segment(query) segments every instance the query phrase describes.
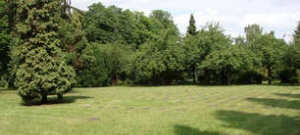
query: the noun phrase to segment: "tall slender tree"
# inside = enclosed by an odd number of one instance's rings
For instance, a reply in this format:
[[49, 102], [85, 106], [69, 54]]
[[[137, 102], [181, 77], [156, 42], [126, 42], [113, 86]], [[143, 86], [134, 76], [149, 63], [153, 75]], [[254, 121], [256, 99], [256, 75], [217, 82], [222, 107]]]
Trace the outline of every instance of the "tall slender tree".
[[187, 34], [192, 35], [193, 36], [197, 34], [196, 22], [193, 14], [191, 14], [189, 22], [188, 31], [187, 29]]

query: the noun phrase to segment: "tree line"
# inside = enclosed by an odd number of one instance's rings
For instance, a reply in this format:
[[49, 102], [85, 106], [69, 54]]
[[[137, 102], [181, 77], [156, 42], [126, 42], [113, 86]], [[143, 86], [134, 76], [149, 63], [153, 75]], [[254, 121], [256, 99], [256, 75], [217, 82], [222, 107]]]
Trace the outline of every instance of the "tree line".
[[105, 7], [102, 3], [97, 3], [90, 6], [88, 11], [82, 11], [71, 6], [68, 0], [28, 0], [12, 1], [0, 0], [0, 85], [4, 87], [17, 88], [20, 96], [26, 101], [39, 97], [43, 102], [47, 102], [47, 95], [56, 94], [59, 98], [73, 87], [96, 87], [116, 85], [161, 85], [184, 84], [222, 85], [241, 84], [262, 84], [264, 80], [271, 84], [276, 80], [282, 83], [299, 84], [300, 78], [300, 22], [294, 33], [293, 41], [289, 43], [275, 36], [274, 31], [266, 32], [257, 24], [248, 25], [245, 29], [245, 35], [235, 38], [225, 34], [223, 28], [217, 23], [209, 23], [201, 28], [197, 28], [195, 18], [191, 15], [187, 32], [182, 36], [172, 18], [171, 14], [162, 10], [154, 10], [148, 17], [142, 12], [126, 10], [113, 6]]

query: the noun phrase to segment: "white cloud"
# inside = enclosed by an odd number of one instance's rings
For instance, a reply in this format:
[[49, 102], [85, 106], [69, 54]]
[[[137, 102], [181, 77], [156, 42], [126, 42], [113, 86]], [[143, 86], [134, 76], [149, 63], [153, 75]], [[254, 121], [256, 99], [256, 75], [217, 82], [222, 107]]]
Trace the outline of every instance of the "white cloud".
[[[203, 26], [208, 22], [219, 22], [224, 29], [226, 33], [236, 36], [243, 34], [243, 30], [246, 25], [255, 23], [259, 24], [264, 27], [266, 31], [275, 30], [277, 37], [284, 37], [284, 35], [291, 35], [297, 24], [300, 19], [300, 0], [221, 0], [173, 0], [73, 0], [73, 5], [77, 7], [82, 9], [87, 10], [88, 5], [97, 2], [102, 2], [105, 6], [111, 5], [115, 5], [122, 8], [134, 10], [142, 11], [148, 14], [153, 10], [157, 9], [161, 9], [169, 11], [173, 16], [175, 22], [179, 28], [182, 33], [184, 33], [188, 24], [190, 15], [192, 13], [194, 13], [197, 23], [198, 28]], [[290, 36], [285, 36], [288, 40]]]

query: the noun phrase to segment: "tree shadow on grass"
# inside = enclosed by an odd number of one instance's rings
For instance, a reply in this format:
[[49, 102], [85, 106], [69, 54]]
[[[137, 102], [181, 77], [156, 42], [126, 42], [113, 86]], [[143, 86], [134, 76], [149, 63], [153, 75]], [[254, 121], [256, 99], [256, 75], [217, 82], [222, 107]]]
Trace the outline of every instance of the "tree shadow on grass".
[[83, 99], [87, 99], [92, 98], [94, 97], [84, 96], [66, 96], [61, 100], [59, 100], [55, 97], [51, 96], [52, 97], [48, 97], [48, 102], [45, 104], [41, 104], [41, 103], [40, 99], [36, 99], [30, 102], [26, 103], [22, 103], [22, 105], [27, 106], [33, 106], [48, 105], [64, 104], [68, 104], [76, 102], [76, 100]]
[[291, 109], [295, 109], [300, 110], [300, 101], [298, 100], [291, 100], [279, 99], [263, 98], [249, 98], [246, 100], [253, 102], [254, 102], [265, 105], [273, 107], [277, 107]]
[[241, 129], [249, 131], [255, 134], [266, 135], [299, 135], [300, 133], [300, 121], [298, 117], [292, 117], [281, 115], [264, 115], [256, 113], [251, 113], [232, 111], [226, 111], [222, 110], [224, 111], [218, 111], [216, 114], [217, 118], [221, 120], [226, 122], [225, 127]]
[[175, 125], [175, 130], [174, 130], [176, 135], [223, 135], [217, 132], [201, 131], [198, 129], [187, 126], [181, 125]]
[[275, 93], [275, 95], [280, 96], [292, 98], [299, 98], [300, 100], [300, 94], [287, 94], [279, 93]]

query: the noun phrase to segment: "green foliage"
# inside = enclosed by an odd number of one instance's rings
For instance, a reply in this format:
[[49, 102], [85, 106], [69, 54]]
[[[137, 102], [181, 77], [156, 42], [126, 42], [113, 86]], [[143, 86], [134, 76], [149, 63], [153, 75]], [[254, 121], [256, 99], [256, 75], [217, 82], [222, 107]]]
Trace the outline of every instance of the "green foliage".
[[209, 76], [207, 72], [203, 70], [199, 70], [197, 69], [198, 65], [201, 65], [208, 55], [215, 51], [220, 50], [226, 49], [230, 46], [232, 42], [228, 36], [226, 36], [221, 28], [218, 24], [209, 24], [199, 31], [197, 35], [193, 36], [187, 36], [184, 41], [183, 46], [186, 55], [185, 60], [185, 68], [188, 73], [192, 76], [194, 84], [198, 82], [198, 76], [200, 76], [200, 81], [204, 83], [205, 82], [209, 81], [208, 77], [206, 76]]
[[72, 11], [74, 12], [68, 14], [68, 18], [60, 20], [59, 28], [58, 32], [58, 36], [62, 43], [62, 49], [65, 53], [65, 59], [68, 65], [72, 65], [76, 72], [77, 74], [80, 69], [81, 69], [83, 65], [83, 61], [80, 61], [79, 59], [83, 53], [83, 51], [88, 45], [89, 44], [87, 39], [86, 38], [86, 34], [83, 30], [81, 21], [83, 17], [83, 15], [82, 15], [76, 11]]
[[171, 33], [175, 35], [179, 35], [179, 31], [177, 27], [174, 23], [173, 19], [170, 13], [166, 11], [160, 10], [155, 10], [150, 14], [150, 18], [153, 18], [158, 21], [163, 25], [164, 29], [168, 29], [169, 31], [169, 33]]
[[246, 40], [246, 44], [249, 48], [254, 49], [256, 49], [259, 44], [256, 42], [260, 42], [256, 40], [260, 39], [263, 34], [263, 28], [262, 28], [257, 24], [251, 24], [253, 25], [249, 25], [245, 28]]
[[[68, 91], [70, 91], [74, 82], [73, 78], [76, 77], [72, 68], [68, 66], [62, 61], [57, 60], [50, 56], [44, 48], [39, 47], [29, 51], [27, 50], [22, 51], [21, 53], [28, 51], [25, 55], [25, 62], [20, 65], [16, 75], [17, 79], [16, 84], [19, 90], [19, 95], [26, 101], [31, 100], [38, 97], [40, 98], [43, 96], [51, 94], [62, 94]], [[26, 48], [21, 47], [25, 50]]]
[[60, 39], [63, 45], [63, 48], [61, 48], [67, 52], [80, 52], [87, 42], [85, 35], [85, 33], [83, 30], [81, 20], [83, 17], [81, 14], [75, 11], [70, 14], [68, 19], [60, 19], [59, 27], [58, 32], [58, 36]]
[[168, 25], [172, 25], [173, 21], [172, 22], [172, 17], [170, 13], [166, 11], [160, 10], [154, 10], [150, 15], [151, 18], [155, 18], [156, 19], [163, 24], [164, 27], [167, 28], [170, 26]]
[[203, 60], [203, 56], [200, 55], [204, 53], [202, 47], [202, 45], [200, 39], [203, 36], [199, 36], [199, 34], [195, 36], [189, 36], [185, 37], [184, 41], [183, 42], [183, 47], [185, 55], [184, 62], [185, 67], [185, 71], [193, 78], [193, 83], [196, 83], [197, 81], [197, 65], [201, 63]]
[[75, 81], [74, 79], [75, 75], [73, 68], [66, 64], [63, 58], [65, 54], [61, 49], [63, 47], [61, 41], [57, 37], [58, 25], [61, 18], [61, 14], [56, 12], [61, 10], [61, 0], [45, 1], [33, 0], [35, 1], [18, 1], [17, 18], [18, 23], [17, 24], [16, 32], [22, 40], [13, 52], [13, 56], [16, 60], [17, 64], [16, 78], [15, 85], [17, 86], [19, 94], [26, 103], [36, 98], [41, 98], [43, 102], [47, 102], [47, 95], [52, 94], [57, 94], [60, 98], [65, 92], [70, 91]]
[[133, 47], [137, 48], [149, 40], [157, 40], [164, 30], [167, 29], [172, 30], [174, 34], [179, 34], [178, 30], [172, 19], [170, 14], [168, 12], [157, 10], [159, 11], [153, 11], [149, 18], [142, 13], [138, 12], [132, 12], [129, 10], [123, 10], [114, 6], [106, 7], [101, 4], [100, 2], [89, 7], [89, 11], [85, 13], [83, 21], [84, 29], [87, 34], [87, 38], [89, 42], [97, 42], [103, 44], [112, 43], [116, 42], [127, 45], [131, 45]]
[[215, 79], [223, 84], [232, 84], [234, 75], [240, 71], [249, 69], [258, 63], [260, 61], [256, 59], [255, 54], [254, 54], [250, 51], [242, 47], [238, 46], [233, 46], [222, 50], [218, 50], [213, 52], [207, 56], [204, 62], [200, 65], [199, 66], [200, 69], [204, 69], [204, 68], [215, 72], [217, 75]]
[[[85, 59], [91, 56], [90, 60], [95, 60], [90, 62], [91, 65], [85, 64], [83, 65], [90, 65], [82, 71], [79, 71], [82, 78], [81, 84], [94, 86], [98, 85], [105, 86], [113, 84], [118, 79], [128, 80], [130, 78], [133, 83], [153, 83], [158, 81], [156, 78], [163, 74], [162, 80], [166, 81], [174, 76], [178, 76], [177, 73], [177, 67], [181, 67], [178, 70], [182, 70], [184, 68], [177, 61], [183, 61], [183, 58], [177, 58], [179, 53], [182, 56], [184, 52], [178, 52], [182, 50], [176, 42], [179, 41], [179, 32], [171, 17], [170, 13], [160, 10], [156, 10], [151, 13], [150, 17], [146, 17], [143, 13], [136, 12], [132, 12], [128, 10], [123, 11], [123, 10], [113, 6], [107, 7], [103, 6], [100, 2], [89, 7], [91, 9], [85, 14], [84, 21], [84, 26], [89, 42], [97, 42], [84, 51], [86, 55], [81, 58]], [[109, 48], [97, 47], [98, 46], [104, 46], [100, 44], [118, 44], [129, 45], [138, 50], [134, 55], [126, 54], [130, 56], [121, 56], [127, 60], [117, 60], [115, 60], [124, 63], [128, 62], [129, 63], [119, 67], [111, 67], [110, 64], [101, 64], [103, 61], [115, 63], [113, 52]], [[90, 76], [97, 71], [99, 71], [97, 77], [95, 77], [94, 82], [88, 82], [86, 78]], [[124, 54], [129, 51], [123, 51], [125, 47], [120, 47], [120, 55], [124, 52]], [[149, 61], [152, 65], [146, 65]], [[95, 54], [97, 49], [99, 54]], [[119, 55], [115, 55], [117, 59], [118, 59]], [[97, 60], [99, 64], [95, 64]], [[175, 75], [172, 74], [176, 71]]]
[[274, 79], [274, 72], [280, 63], [283, 55], [284, 55], [284, 52], [286, 45], [285, 41], [282, 39], [277, 39], [274, 34], [274, 32], [266, 33], [262, 33], [262, 28], [258, 25], [254, 24], [256, 25], [251, 25], [245, 28], [246, 36], [246, 46], [253, 51], [256, 55], [256, 57], [260, 57], [262, 66], [260, 68], [264, 70], [266, 70], [267, 77], [269, 84], [272, 84], [272, 80]]
[[154, 18], [150, 18], [146, 16], [142, 13], [140, 13], [136, 12], [137, 20], [137, 29], [138, 27], [137, 33], [139, 36], [137, 41], [137, 45], [139, 46], [145, 43], [150, 40], [158, 40], [160, 37], [162, 33], [165, 29], [163, 25], [158, 20]]
[[222, 29], [219, 24], [209, 24], [206, 26], [199, 32], [198, 37], [199, 38], [198, 43], [200, 47], [203, 51], [202, 57], [203, 58], [204, 58], [212, 52], [216, 50], [221, 50], [225, 48], [228, 48], [232, 43], [230, 37], [225, 35], [223, 30]]
[[103, 44], [93, 43], [83, 50], [83, 53], [79, 60], [83, 61], [83, 65], [82, 69], [79, 70], [77, 74], [78, 86], [83, 87], [91, 87], [108, 86], [114, 84], [116, 84], [119, 78], [126, 70], [125, 70], [129, 60], [130, 52], [130, 48], [117, 44]]
[[199, 37], [194, 37], [197, 33], [196, 23], [193, 14], [191, 14], [191, 15], [188, 28], [186, 37], [185, 38], [183, 43], [184, 51], [186, 55], [185, 60], [185, 70], [191, 75], [193, 79], [193, 83], [195, 83], [197, 82], [196, 67], [201, 61], [201, 55], [198, 54], [204, 53], [202, 51], [202, 50], [197, 42], [199, 42]]
[[288, 47], [285, 53], [283, 58], [284, 64], [288, 67], [295, 69], [300, 69], [300, 46], [295, 45], [292, 45], [288, 46]]
[[281, 81], [281, 83], [299, 83], [300, 81], [300, 74], [297, 73], [297, 70], [299, 73], [300, 67], [300, 25], [299, 23], [297, 29], [294, 34], [294, 38], [292, 44], [287, 47], [286, 48], [283, 55], [282, 59], [282, 63], [281, 69], [279, 73], [279, 77]]
[[297, 30], [295, 32], [293, 42], [294, 42], [289, 48], [288, 52], [287, 53], [289, 59], [290, 57], [289, 63], [290, 63], [289, 65], [293, 67], [295, 67], [295, 68], [300, 70], [300, 21], [297, 28]]
[[86, 30], [88, 40], [91, 42], [97, 42], [106, 44], [107, 43], [111, 43], [116, 41], [121, 42], [127, 44], [135, 45], [137, 44], [139, 39], [137, 31], [138, 31], [137, 25], [135, 25], [139, 22], [137, 20], [138, 16], [128, 10], [122, 11], [122, 9], [112, 6], [105, 8], [100, 2], [89, 7], [89, 11], [85, 13], [84, 22], [83, 21], [85, 32]]
[[262, 54], [262, 63], [265, 67], [269, 68], [273, 68], [279, 62], [281, 57], [283, 54], [283, 50], [282, 50], [285, 44], [285, 43], [283, 40], [277, 39], [276, 38], [274, 35], [270, 34], [266, 34], [265, 36], [264, 34], [260, 40], [260, 43], [257, 43], [260, 45], [257, 50]]
[[166, 31], [164, 35], [160, 39], [156, 41], [150, 41], [145, 44], [138, 50], [134, 59], [133, 69], [132, 73], [136, 74], [135, 75], [135, 83], [150, 84], [169, 84], [174, 82], [172, 81], [180, 80], [181, 74], [184, 69], [184, 53], [182, 47], [176, 43], [177, 36], [171, 31]]

